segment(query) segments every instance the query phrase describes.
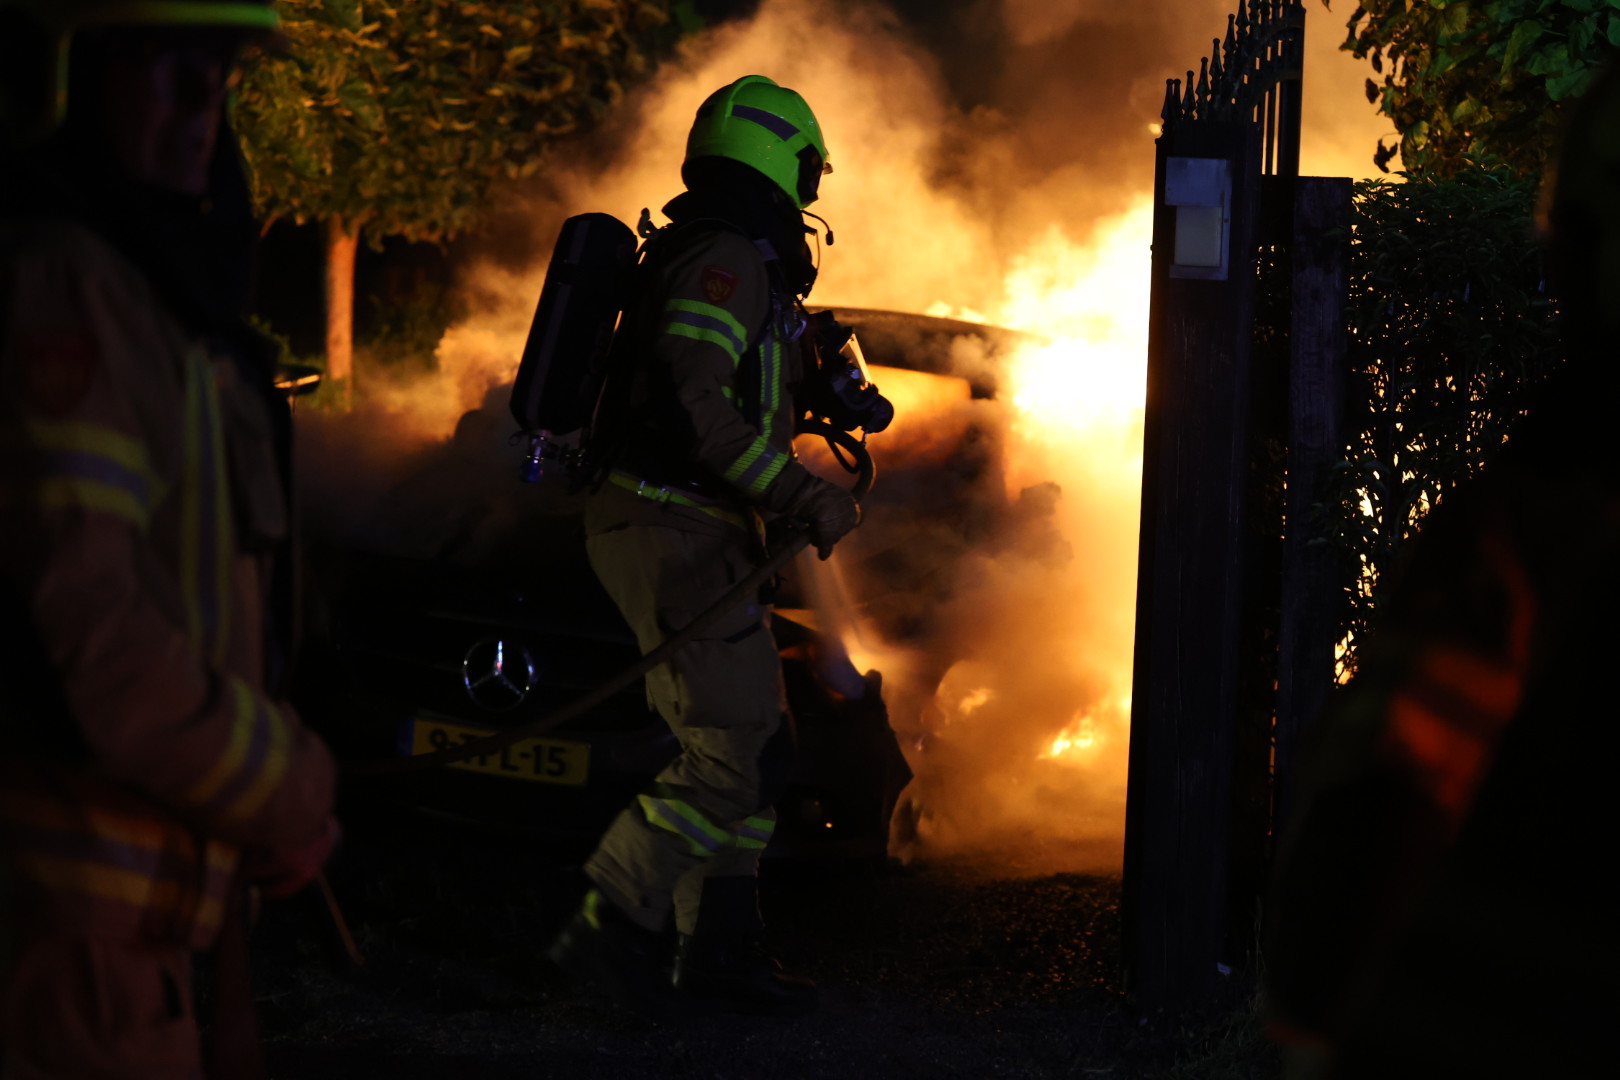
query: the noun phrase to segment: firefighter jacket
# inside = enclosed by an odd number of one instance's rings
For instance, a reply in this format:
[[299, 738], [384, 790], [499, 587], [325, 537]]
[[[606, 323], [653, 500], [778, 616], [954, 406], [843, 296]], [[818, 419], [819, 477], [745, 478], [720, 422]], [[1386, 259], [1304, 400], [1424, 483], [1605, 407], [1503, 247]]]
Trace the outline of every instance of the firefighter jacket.
[[89, 230], [61, 218], [0, 221], [0, 515], [0, 586], [7, 637], [38, 656], [24, 694], [8, 687], [0, 748], [0, 836], [16, 921], [31, 929], [203, 946], [213, 941], [241, 849], [303, 845], [320, 835], [331, 808], [335, 766], [321, 742], [266, 693], [267, 601], [273, 561], [289, 533], [289, 503], [274, 436], [273, 409], [284, 408], [233, 354], [182, 327], [131, 262]]
[[[1267, 997], [1279, 1036], [1327, 1048], [1333, 1078], [1595, 1076], [1594, 1061], [1612, 1058], [1610, 1030], [1620, 999], [1613, 974], [1620, 961], [1606, 854], [1613, 846], [1613, 773], [1620, 736], [1614, 710], [1614, 655], [1620, 648], [1620, 490], [1612, 470], [1612, 426], [1601, 422], [1614, 401], [1612, 390], [1557, 415], [1540, 433], [1521, 433], [1487, 478], [1450, 495], [1425, 524], [1386, 602], [1359, 673], [1315, 723], [1297, 779], [1299, 798], [1283, 838], [1266, 916]], [[1554, 448], [1539, 461], [1532, 443]]]
[[606, 482], [587, 512], [587, 530], [594, 533], [628, 524], [661, 524], [689, 530], [710, 531], [753, 527], [755, 512], [782, 513], [814, 478], [796, 459], [792, 442], [799, 408], [795, 398], [805, 370], [800, 350], [804, 321], [791, 293], [774, 280], [771, 248], [718, 221], [700, 220], [670, 228], [670, 236], [656, 238], [647, 280], [628, 324], [635, 363], [627, 410], [629, 433]]

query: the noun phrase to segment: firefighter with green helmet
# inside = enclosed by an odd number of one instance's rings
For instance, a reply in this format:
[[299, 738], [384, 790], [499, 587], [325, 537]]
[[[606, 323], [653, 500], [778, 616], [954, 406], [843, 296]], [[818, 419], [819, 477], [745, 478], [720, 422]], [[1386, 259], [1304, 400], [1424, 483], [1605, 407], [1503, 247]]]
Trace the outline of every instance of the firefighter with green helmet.
[[[762, 517], [802, 523], [822, 557], [861, 520], [858, 505], [846, 490], [807, 471], [795, 458], [792, 441], [806, 375], [804, 298], [816, 277], [803, 217], [830, 165], [819, 124], [802, 96], [761, 76], [747, 76], [714, 92], [698, 109], [681, 173], [687, 190], [663, 208], [672, 223], [649, 241], [647, 282], [625, 315], [634, 362], [628, 384], [612, 393], [619, 437], [601, 486], [587, 504], [586, 527], [591, 564], [648, 652], [704, 611], [763, 561]], [[757, 862], [774, 829], [774, 805], [795, 752], [780, 661], [768, 623], [767, 599], [739, 605], [647, 679], [649, 697], [681, 743], [681, 754], [614, 821], [585, 867], [594, 887], [551, 949], [558, 966], [642, 1012], [657, 1012], [671, 1001], [661, 935], [672, 917], [678, 935], [672, 985], [682, 996], [722, 1007], [775, 1014], [806, 1013], [817, 1004], [813, 983], [784, 974], [763, 950], [756, 884]]]
[[[83, 1080], [262, 1076], [242, 937], [245, 886], [277, 896], [308, 883], [332, 848], [334, 765], [328, 751], [278, 696], [289, 659], [293, 612], [286, 403], [271, 386], [275, 349], [245, 321], [255, 223], [225, 101], [242, 48], [274, 38], [278, 16], [264, 0], [0, 0], [0, 521], [0, 723], [0, 939], [0, 1076]], [[202, 1047], [192, 985], [194, 953], [210, 956], [214, 973], [209, 1047]]]

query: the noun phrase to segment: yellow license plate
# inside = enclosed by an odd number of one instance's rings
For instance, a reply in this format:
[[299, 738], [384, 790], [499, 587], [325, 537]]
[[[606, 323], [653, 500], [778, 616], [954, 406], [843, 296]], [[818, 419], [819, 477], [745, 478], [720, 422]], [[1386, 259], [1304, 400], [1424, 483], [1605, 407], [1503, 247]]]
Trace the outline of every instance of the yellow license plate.
[[[450, 767], [518, 779], [555, 784], [584, 785], [588, 774], [590, 748], [588, 744], [536, 738], [522, 740], [500, 751], [454, 763]], [[424, 754], [460, 746], [493, 732], [434, 720], [418, 719], [413, 722], [412, 754]]]

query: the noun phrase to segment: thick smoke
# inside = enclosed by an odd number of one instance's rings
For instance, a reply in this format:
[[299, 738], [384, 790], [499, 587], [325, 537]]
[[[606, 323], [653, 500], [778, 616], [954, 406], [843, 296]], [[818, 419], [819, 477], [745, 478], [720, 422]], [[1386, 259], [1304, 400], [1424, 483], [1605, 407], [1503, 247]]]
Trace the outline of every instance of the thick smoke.
[[[815, 208], [836, 230], [811, 305], [954, 315], [1026, 332], [890, 337], [881, 361], [958, 377], [882, 374], [901, 409], [894, 429], [872, 440], [881, 475], [864, 524], [842, 547], [832, 567], [806, 567], [800, 587], [822, 604], [824, 626], [844, 631], [855, 661], [882, 669], [892, 718], [917, 775], [897, 828], [898, 850], [909, 855], [955, 854], [1031, 870], [1114, 866], [1122, 836], [1146, 327], [1148, 216], [1156, 125], [1166, 77], [1183, 74], [1224, 30], [1229, 0], [987, 0], [942, 4], [767, 0], [753, 20], [706, 31], [623, 105], [616, 119], [534, 190], [513, 192], [486, 260], [467, 275], [476, 314], [444, 335], [436, 375], [375, 394], [361, 414], [313, 426], [325, 522], [377, 546], [477, 559], [513, 524], [520, 498], [565, 521], [575, 502], [517, 486], [504, 402], [539, 291], [550, 243], [565, 216], [596, 209], [630, 220], [676, 195], [686, 130], [697, 105], [712, 89], [747, 73], [765, 74], [805, 94], [823, 124], [834, 169]], [[1379, 128], [1358, 91], [1329, 105], [1307, 98], [1306, 172], [1365, 172]], [[1309, 69], [1337, 64], [1338, 20], [1313, 7]]]

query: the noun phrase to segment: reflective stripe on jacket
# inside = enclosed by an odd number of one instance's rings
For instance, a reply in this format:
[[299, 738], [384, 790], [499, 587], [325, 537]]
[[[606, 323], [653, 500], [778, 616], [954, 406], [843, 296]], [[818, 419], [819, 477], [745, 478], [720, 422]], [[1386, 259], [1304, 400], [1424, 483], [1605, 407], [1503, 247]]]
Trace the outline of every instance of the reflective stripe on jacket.
[[[699, 223], [682, 229], [657, 251], [650, 285], [631, 315], [630, 329], [638, 364], [630, 408], [634, 427], [660, 455], [668, 455], [670, 470], [690, 469], [729, 490], [731, 506], [747, 521], [752, 509], [778, 513], [809, 477], [792, 450], [798, 406], [793, 396], [802, 377], [800, 345], [790, 298], [775, 298], [765, 258], [753, 242], [722, 226]], [[670, 500], [649, 500], [607, 484], [593, 501], [586, 528], [593, 532], [627, 523], [659, 523], [705, 530], [737, 527], [711, 511]]]

